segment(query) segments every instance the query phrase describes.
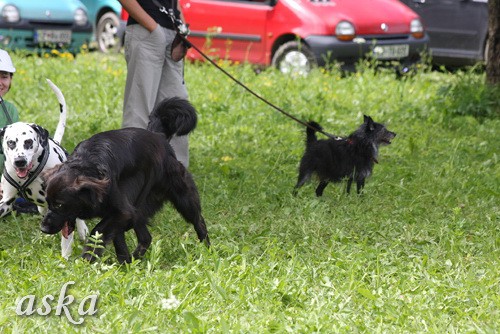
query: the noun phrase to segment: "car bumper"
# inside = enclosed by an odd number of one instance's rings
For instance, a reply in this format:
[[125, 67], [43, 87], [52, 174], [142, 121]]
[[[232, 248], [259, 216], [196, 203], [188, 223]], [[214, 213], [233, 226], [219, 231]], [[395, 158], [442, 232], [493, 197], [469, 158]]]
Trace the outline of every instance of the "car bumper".
[[306, 38], [305, 41], [315, 55], [318, 65], [323, 66], [329, 62], [336, 61], [346, 65], [353, 65], [360, 59], [368, 58], [374, 54], [374, 48], [379, 47], [408, 45], [408, 54], [403, 57], [393, 57], [383, 58], [384, 61], [393, 60], [398, 60], [402, 62], [414, 62], [419, 60], [422, 52], [427, 50], [429, 39], [427, 34], [422, 38], [418, 39], [411, 36], [401, 36], [389, 39], [381, 39], [371, 36], [359, 36], [354, 41], [348, 42], [340, 41], [334, 36], [311, 36]]
[[485, 60], [485, 55], [480, 51], [469, 51], [450, 49], [446, 49], [440, 48], [430, 47], [430, 56], [431, 54], [433, 64], [451, 66], [463, 66], [472, 65], [476, 64]]
[[7, 25], [3, 24], [0, 27], [0, 48], [17, 49], [25, 49], [35, 51], [50, 51], [55, 49], [74, 53], [78, 53], [84, 45], [88, 44], [92, 37], [92, 26], [89, 24], [83, 27], [77, 27], [70, 24], [65, 26], [63, 25], [57, 27], [45, 26], [41, 29], [48, 30], [64, 30], [71, 31], [71, 39], [69, 43], [49, 43], [43, 44], [35, 42], [35, 31], [42, 28], [25, 25], [17, 25], [15, 29]]

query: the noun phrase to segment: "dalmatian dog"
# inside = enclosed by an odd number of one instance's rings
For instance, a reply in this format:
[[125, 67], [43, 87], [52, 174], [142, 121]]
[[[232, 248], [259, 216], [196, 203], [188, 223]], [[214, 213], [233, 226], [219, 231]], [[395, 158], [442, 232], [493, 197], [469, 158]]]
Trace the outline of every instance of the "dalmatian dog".
[[[5, 165], [1, 180], [3, 195], [0, 201], [0, 218], [6, 215], [12, 210], [13, 204], [17, 197], [21, 196], [37, 205], [40, 214], [45, 215], [47, 208], [45, 197], [45, 186], [42, 176], [43, 171], [51, 168], [67, 160], [67, 153], [60, 145], [65, 129], [67, 113], [66, 103], [63, 94], [57, 86], [47, 79], [49, 85], [56, 95], [60, 105], [60, 115], [58, 124], [53, 138], [49, 138], [49, 132], [40, 126], [32, 123], [17, 122], [9, 125], [0, 130], [1, 148], [5, 156]], [[61, 242], [62, 256], [67, 259], [71, 254], [74, 234], [72, 230], [63, 228]], [[81, 240], [85, 240], [88, 230], [84, 220], [76, 219], [76, 227]]]

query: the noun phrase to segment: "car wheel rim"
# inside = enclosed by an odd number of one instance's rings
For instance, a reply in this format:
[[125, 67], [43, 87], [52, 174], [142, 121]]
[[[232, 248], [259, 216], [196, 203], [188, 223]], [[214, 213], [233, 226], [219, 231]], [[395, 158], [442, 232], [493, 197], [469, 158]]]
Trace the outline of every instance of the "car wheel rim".
[[289, 74], [305, 75], [309, 72], [310, 68], [310, 63], [307, 57], [302, 52], [298, 51], [291, 51], [286, 54], [283, 58], [279, 65], [279, 70], [284, 73]]
[[117, 33], [118, 30], [116, 26], [114, 25], [112, 20], [106, 20], [108, 21], [104, 22], [102, 30], [99, 36], [99, 41], [100, 49], [104, 51], [115, 48], [118, 43], [118, 38], [116, 37]]

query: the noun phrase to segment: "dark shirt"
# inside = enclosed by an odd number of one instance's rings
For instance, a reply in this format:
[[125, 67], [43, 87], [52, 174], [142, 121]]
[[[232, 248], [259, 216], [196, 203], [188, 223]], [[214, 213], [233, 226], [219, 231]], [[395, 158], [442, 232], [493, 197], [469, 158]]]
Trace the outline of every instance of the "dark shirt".
[[[166, 28], [170, 29], [175, 30], [175, 28], [169, 15], [165, 13], [160, 11], [159, 7], [151, 0], [136, 0], [139, 4], [158, 24]], [[166, 10], [172, 9], [172, 0], [157, 0], [160, 4], [164, 6]], [[130, 15], [128, 19], [127, 25], [138, 24], [138, 22]], [[176, 17], [179, 18], [179, 12], [174, 3], [174, 12]]]

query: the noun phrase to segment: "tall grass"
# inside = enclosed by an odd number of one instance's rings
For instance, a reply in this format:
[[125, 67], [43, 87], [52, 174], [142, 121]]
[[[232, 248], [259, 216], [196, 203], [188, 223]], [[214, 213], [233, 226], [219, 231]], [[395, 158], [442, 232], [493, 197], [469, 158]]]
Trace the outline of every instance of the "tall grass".
[[[470, 332], [491, 333], [500, 331], [500, 255], [498, 135], [500, 128], [498, 93], [483, 85], [485, 75], [477, 71], [450, 73], [426, 71], [398, 79], [395, 74], [366, 67], [356, 74], [346, 76], [317, 69], [306, 78], [290, 78], [270, 69], [257, 74], [248, 66], [224, 67], [264, 97], [303, 120], [318, 120], [328, 132], [344, 136], [357, 127], [366, 113], [398, 134], [392, 145], [381, 149], [379, 161], [361, 196], [345, 194], [345, 185], [328, 185], [322, 198], [314, 197], [314, 184], [303, 187], [296, 198], [290, 194], [297, 178], [297, 166], [304, 148], [304, 128], [252, 97], [210, 65], [188, 64], [185, 70], [191, 101], [199, 111], [199, 126], [191, 135], [191, 170], [198, 186], [213, 246], [208, 250], [198, 243], [193, 229], [168, 205], [151, 224], [153, 244], [145, 259], [118, 267], [111, 247], [95, 265], [80, 260], [81, 241], [69, 262], [60, 257], [59, 236], [45, 236], [37, 229], [40, 217], [23, 215], [5, 217], [0, 235], [0, 269], [1, 273], [0, 326], [1, 332], [94, 333], [184, 332], [231, 333], [332, 333]], [[96, 132], [120, 127], [125, 68], [123, 57], [88, 54], [73, 59], [14, 56], [17, 71], [12, 91], [5, 97], [18, 105], [23, 120], [37, 123], [53, 131], [57, 122], [57, 101], [44, 81], [48, 77], [62, 89], [68, 102], [70, 113], [63, 143], [70, 152], [77, 143]], [[68, 292], [79, 302], [90, 294], [99, 293], [98, 312], [76, 327], [62, 314], [19, 316], [14, 312], [18, 298], [32, 294], [39, 298], [52, 293], [54, 309], [61, 288], [67, 281], [76, 281]], [[77, 319], [78, 303], [69, 307]], [[127, 243], [133, 248], [136, 241], [131, 233]]]

